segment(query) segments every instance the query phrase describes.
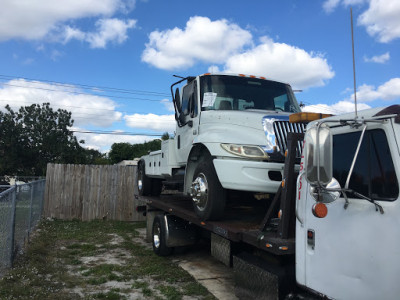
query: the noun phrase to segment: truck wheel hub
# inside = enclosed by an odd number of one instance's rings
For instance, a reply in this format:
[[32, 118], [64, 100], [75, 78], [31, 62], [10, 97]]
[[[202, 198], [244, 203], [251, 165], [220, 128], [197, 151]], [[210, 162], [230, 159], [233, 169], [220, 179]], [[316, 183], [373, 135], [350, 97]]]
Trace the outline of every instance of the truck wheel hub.
[[160, 246], [160, 234], [161, 230], [159, 225], [157, 223], [154, 229], [153, 237], [154, 247], [158, 249]]
[[204, 210], [207, 204], [208, 198], [208, 185], [206, 177], [203, 173], [200, 173], [195, 179], [192, 183], [191, 189], [191, 193], [190, 194], [194, 203], [195, 203], [199, 210]]
[[138, 186], [138, 190], [141, 191], [143, 186], [143, 175], [142, 171], [139, 171], [138, 176], [138, 180], [137, 182]]

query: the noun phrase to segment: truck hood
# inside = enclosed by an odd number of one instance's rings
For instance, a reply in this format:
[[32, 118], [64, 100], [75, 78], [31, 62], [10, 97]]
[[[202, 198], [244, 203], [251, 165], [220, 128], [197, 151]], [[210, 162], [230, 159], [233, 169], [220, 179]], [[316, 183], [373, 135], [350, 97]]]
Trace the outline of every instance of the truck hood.
[[273, 122], [277, 120], [288, 120], [290, 113], [279, 112], [263, 110], [248, 110], [244, 111], [203, 111], [201, 115], [199, 130], [199, 134], [194, 142], [213, 143], [232, 143], [253, 145], [266, 146], [266, 152], [272, 152], [276, 144], [275, 139], [275, 135], [273, 127]]
[[264, 110], [247, 110], [245, 111], [203, 111], [201, 114], [201, 124], [208, 125], [214, 123], [215, 125], [219, 124], [222, 126], [227, 127], [230, 125], [234, 125], [242, 127], [252, 128], [258, 130], [264, 131], [263, 124], [263, 120], [265, 116], [269, 119], [282, 120], [288, 120], [289, 113]]

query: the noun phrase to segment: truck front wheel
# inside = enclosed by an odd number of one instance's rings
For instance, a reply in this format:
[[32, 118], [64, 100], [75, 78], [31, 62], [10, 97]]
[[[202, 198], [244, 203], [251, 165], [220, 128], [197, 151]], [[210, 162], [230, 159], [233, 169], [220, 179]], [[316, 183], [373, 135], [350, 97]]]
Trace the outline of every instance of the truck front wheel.
[[222, 186], [219, 181], [213, 165], [212, 160], [207, 160], [200, 163], [195, 170], [191, 188], [191, 195], [193, 202], [195, 213], [203, 220], [216, 220], [221, 218], [225, 209], [226, 197], [226, 190]]

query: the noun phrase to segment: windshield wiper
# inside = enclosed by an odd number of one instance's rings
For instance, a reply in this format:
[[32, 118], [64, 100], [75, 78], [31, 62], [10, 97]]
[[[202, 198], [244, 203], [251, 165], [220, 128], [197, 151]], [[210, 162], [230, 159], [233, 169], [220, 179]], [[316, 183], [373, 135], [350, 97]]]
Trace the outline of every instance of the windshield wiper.
[[378, 210], [381, 214], [385, 214], [384, 213], [383, 207], [372, 199], [357, 192], [351, 189], [347, 189], [342, 191], [343, 194], [345, 199], [346, 199], [345, 210], [347, 207], [349, 202], [348, 201], [346, 193], [350, 193], [371, 203], [375, 205], [375, 208], [377, 212]]

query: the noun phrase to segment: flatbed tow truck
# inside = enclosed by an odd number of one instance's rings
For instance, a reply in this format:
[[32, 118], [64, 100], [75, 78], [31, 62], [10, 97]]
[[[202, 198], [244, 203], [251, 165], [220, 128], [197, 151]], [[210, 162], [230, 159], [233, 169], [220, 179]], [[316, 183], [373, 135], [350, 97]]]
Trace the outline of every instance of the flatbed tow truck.
[[[194, 245], [201, 238], [209, 238], [211, 242], [211, 254], [226, 265], [234, 268], [235, 292], [239, 299], [398, 299], [400, 294], [398, 279], [400, 272], [400, 243], [398, 237], [400, 233], [400, 183], [400, 104], [387, 107], [361, 111], [356, 115], [350, 114], [323, 118], [309, 115], [315, 120], [308, 119], [307, 113], [300, 113], [299, 119], [309, 121], [305, 133], [288, 133], [284, 169], [281, 185], [274, 196], [269, 199], [249, 201], [236, 192], [232, 194], [222, 217], [218, 221], [203, 220], [194, 212], [189, 198], [179, 194], [163, 194], [159, 197], [136, 195], [146, 205], [141, 208], [147, 216], [147, 236], [152, 241], [154, 253], [161, 256], [170, 255], [175, 247]], [[303, 150], [300, 163], [294, 154], [300, 142]], [[293, 114], [294, 121], [298, 114]]]
[[[164, 193], [158, 197], [140, 196], [140, 200], [146, 204], [147, 228], [147, 236], [152, 242], [155, 253], [162, 256], [169, 255], [174, 247], [187, 246], [196, 243], [200, 236], [211, 239], [211, 255], [228, 266], [233, 266], [235, 270], [236, 292], [239, 298], [281, 298], [291, 292], [289, 287], [294, 286], [295, 218], [294, 214], [296, 179], [298, 174], [295, 170], [296, 146], [303, 140], [304, 134], [300, 133], [288, 133], [288, 151], [286, 156], [284, 172], [284, 181], [268, 206], [264, 203], [265, 199], [240, 201], [240, 195], [232, 195], [222, 219], [217, 221], [202, 221], [193, 210], [193, 206], [190, 197], [174, 193], [170, 194]], [[269, 256], [268, 271], [261, 267], [259, 262], [254, 265], [254, 260], [264, 260]], [[251, 274], [255, 272], [254, 268], [257, 268], [259, 282], [254, 281]], [[265, 252], [260, 257], [248, 254], [255, 251]], [[271, 276], [271, 268], [277, 273]], [[268, 286], [266, 280], [270, 281]]]

